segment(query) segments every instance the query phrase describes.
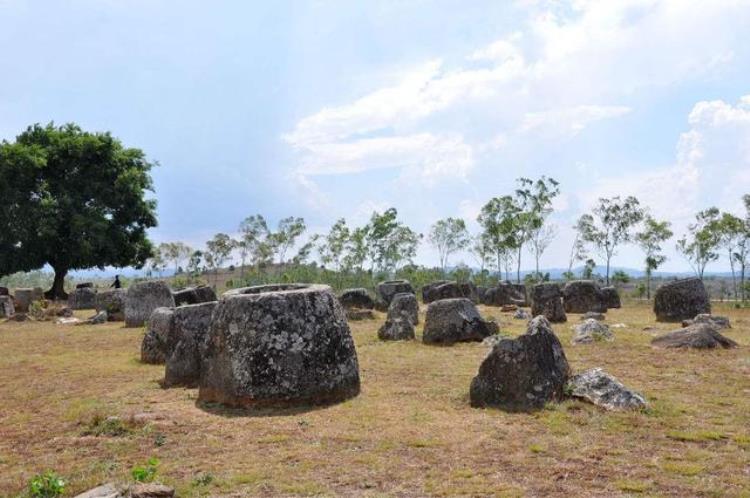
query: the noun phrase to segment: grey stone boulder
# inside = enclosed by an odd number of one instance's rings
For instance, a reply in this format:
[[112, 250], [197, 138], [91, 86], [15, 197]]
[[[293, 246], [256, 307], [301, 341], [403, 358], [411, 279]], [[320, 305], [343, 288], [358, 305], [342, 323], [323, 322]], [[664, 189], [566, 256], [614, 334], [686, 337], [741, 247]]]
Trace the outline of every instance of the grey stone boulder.
[[423, 342], [429, 344], [443, 344], [447, 345], [459, 342], [480, 342], [487, 337], [498, 332], [499, 328], [495, 322], [483, 320], [475, 305], [469, 299], [461, 298], [440, 300], [429, 304], [427, 308], [423, 337]]
[[463, 293], [457, 283], [453, 281], [441, 281], [423, 286], [422, 291], [423, 303], [427, 304], [442, 299], [447, 299], [464, 297]]
[[308, 284], [279, 284], [236, 289], [225, 293], [213, 312], [207, 347], [202, 366], [198, 398], [201, 403], [220, 403], [228, 406], [249, 409], [296, 407], [333, 403], [356, 396], [360, 389], [358, 362], [353, 339], [341, 304], [328, 286]]
[[161, 307], [154, 310], [149, 318], [147, 331], [142, 341], [141, 350], [141, 362], [151, 364], [164, 364], [168, 355], [168, 346], [172, 344], [171, 338], [174, 330], [174, 308]]
[[599, 368], [594, 368], [572, 376], [566, 388], [572, 397], [579, 398], [608, 410], [638, 410], [647, 408], [648, 404], [642, 395], [627, 388], [614, 377]]
[[383, 325], [378, 329], [378, 338], [385, 341], [396, 340], [411, 340], [415, 339], [415, 329], [414, 325], [410, 319], [403, 315], [391, 317], [390, 314]]
[[518, 308], [515, 312], [513, 316], [514, 319], [521, 320], [528, 320], [532, 317], [531, 316], [526, 310]]
[[605, 306], [609, 309], [616, 309], [621, 308], [621, 300], [619, 294], [617, 290], [614, 286], [607, 286], [601, 288], [603, 298]]
[[568, 321], [563, 305], [562, 294], [559, 285], [554, 283], [542, 283], [535, 285], [532, 289], [532, 303], [531, 314], [535, 317], [541, 315], [545, 316], [551, 323], [560, 323]]
[[663, 285], [656, 290], [654, 301], [654, 311], [657, 321], [666, 322], [680, 322], [687, 319], [691, 319], [700, 314], [710, 314], [711, 308], [708, 294], [702, 281], [697, 278], [690, 278], [673, 281]]
[[179, 306], [203, 303], [208, 302], [213, 302], [217, 300], [216, 292], [209, 286], [202, 285], [195, 287], [189, 287], [173, 292], [175, 302], [175, 306]]
[[81, 310], [96, 309], [97, 290], [92, 287], [78, 287], [68, 294], [68, 307], [74, 310]]
[[573, 327], [574, 333], [571, 342], [574, 344], [580, 344], [604, 341], [610, 341], [614, 340], [614, 336], [609, 327], [605, 324], [593, 318], [589, 318]]
[[366, 288], [353, 288], [344, 290], [339, 297], [339, 301], [345, 309], [364, 309], [371, 310], [375, 308], [375, 303]]
[[485, 305], [490, 306], [501, 306], [508, 305], [525, 306], [527, 302], [525, 286], [522, 284], [512, 284], [508, 282], [504, 282], [489, 288], [482, 294], [480, 302]]
[[98, 312], [94, 315], [88, 318], [84, 323], [93, 325], [97, 325], [106, 323], [108, 319], [108, 315], [106, 311], [103, 310]]
[[478, 289], [476, 285], [472, 282], [464, 282], [458, 284], [460, 290], [463, 297], [469, 299], [476, 304], [480, 303]]
[[109, 321], [125, 321], [125, 304], [127, 295], [127, 291], [124, 289], [109, 289], [97, 293], [95, 307], [97, 311], [107, 311]]
[[415, 295], [408, 293], [399, 293], [394, 296], [388, 309], [388, 317], [396, 319], [400, 316], [407, 318], [414, 325], [419, 324], [419, 305]]
[[706, 323], [696, 323], [685, 328], [671, 332], [655, 338], [651, 342], [652, 346], [659, 348], [677, 348], [710, 349], [721, 348], [728, 349], [738, 347], [737, 343], [721, 334], [713, 325]]
[[126, 296], [125, 309], [125, 327], [140, 327], [149, 319], [153, 311], [160, 307], [174, 307], [175, 303], [173, 295], [170, 289], [166, 283], [162, 281], [147, 281], [134, 284], [128, 288]]
[[602, 291], [597, 283], [591, 280], [579, 280], [565, 283], [562, 290], [564, 308], [566, 313], [585, 313], [590, 311], [599, 312], [606, 312], [607, 308]]
[[14, 303], [13, 298], [7, 295], [2, 295], [0, 298], [0, 318], [7, 318], [15, 314], [15, 307]]
[[716, 315], [706, 314], [699, 314], [692, 320], [686, 320], [682, 322], [682, 326], [685, 327], [697, 323], [705, 323], [713, 326], [719, 330], [732, 328], [728, 317]]
[[528, 411], [542, 408], [548, 402], [561, 400], [564, 396], [564, 388], [571, 372], [562, 345], [551, 329], [549, 321], [544, 316], [537, 316], [530, 322], [526, 333], [514, 339], [504, 339], [496, 343], [479, 367], [479, 371], [472, 381], [470, 388], [470, 402], [472, 407], [495, 407], [510, 411]]
[[43, 298], [43, 293], [41, 288], [16, 288], [14, 294], [14, 304], [16, 312], [21, 313], [27, 313], [32, 302], [40, 300]]
[[172, 330], [167, 339], [164, 386], [169, 387], [177, 386], [192, 387], [197, 386], [200, 379], [202, 359], [206, 350], [212, 314], [218, 302], [214, 301], [205, 303], [181, 306], [174, 309], [172, 322]]
[[77, 283], [75, 288], [77, 289], [88, 288], [93, 288], [94, 286], [92, 282], [85, 282], [81, 283]]
[[380, 282], [377, 287], [378, 294], [382, 300], [386, 305], [390, 305], [391, 302], [394, 296], [399, 293], [407, 293], [416, 294], [411, 284], [408, 280], [392, 280], [388, 281]]
[[600, 321], [604, 321], [606, 319], [606, 315], [603, 313], [590, 311], [585, 313], [579, 318], [583, 321], [584, 320], [592, 319]]

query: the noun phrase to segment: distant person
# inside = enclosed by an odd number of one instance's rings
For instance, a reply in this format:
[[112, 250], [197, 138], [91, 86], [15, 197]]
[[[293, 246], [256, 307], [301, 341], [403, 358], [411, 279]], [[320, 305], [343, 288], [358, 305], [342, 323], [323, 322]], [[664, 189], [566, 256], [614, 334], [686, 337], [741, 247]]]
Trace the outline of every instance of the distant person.
[[117, 289], [120, 289], [121, 287], [121, 283], [119, 279], [119, 275], [116, 275], [115, 278], [114, 282], [112, 283], [110, 287]]

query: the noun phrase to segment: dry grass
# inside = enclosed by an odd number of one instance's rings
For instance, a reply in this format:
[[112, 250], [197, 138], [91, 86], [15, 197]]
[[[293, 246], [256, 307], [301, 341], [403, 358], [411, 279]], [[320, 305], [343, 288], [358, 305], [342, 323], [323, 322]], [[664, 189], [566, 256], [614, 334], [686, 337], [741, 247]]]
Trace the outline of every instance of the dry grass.
[[[628, 327], [615, 329], [615, 342], [570, 346], [570, 325], [579, 319], [571, 314], [569, 324], [555, 326], [575, 371], [599, 365], [648, 397], [652, 408], [645, 413], [609, 413], [573, 400], [530, 414], [510, 414], [468, 407], [468, 386], [487, 350], [480, 343], [437, 348], [413, 343], [382, 343], [375, 338], [379, 322], [352, 322], [361, 368], [362, 394], [349, 402], [310, 411], [250, 417], [238, 412], [206, 411], [195, 405], [196, 390], [159, 388], [163, 367], [140, 364], [137, 360], [142, 330], [122, 329], [120, 324], [86, 327], [57, 326], [47, 323], [1, 323], [0, 333], [0, 496], [22, 493], [30, 476], [52, 468], [68, 480], [70, 496], [106, 480], [129, 480], [131, 468], [155, 456], [161, 461], [157, 479], [175, 486], [180, 496], [268, 496], [293, 495], [392, 496], [624, 496], [632, 494], [682, 496], [749, 496], [750, 481], [750, 310], [716, 309], [732, 318], [735, 327], [726, 334], [743, 346], [737, 350], [702, 352], [653, 350], [649, 345], [651, 335], [674, 327], [653, 322], [649, 309], [643, 304], [609, 312], [609, 324], [624, 322]], [[84, 435], [102, 419], [112, 415], [121, 417], [128, 429], [120, 435]], [[498, 318], [504, 331], [516, 336], [524, 325], [493, 308], [482, 308], [483, 313]], [[647, 324], [657, 330], [642, 331]]]

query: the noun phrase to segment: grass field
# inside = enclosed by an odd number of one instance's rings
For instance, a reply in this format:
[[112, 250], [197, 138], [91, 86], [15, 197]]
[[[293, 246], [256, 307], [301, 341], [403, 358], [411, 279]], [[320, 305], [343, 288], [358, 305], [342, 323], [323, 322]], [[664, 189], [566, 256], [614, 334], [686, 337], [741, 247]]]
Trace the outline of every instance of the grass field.
[[[651, 408], [645, 412], [611, 413], [578, 401], [567, 401], [532, 414], [514, 414], [468, 407], [468, 386], [487, 350], [478, 342], [442, 348], [417, 343], [381, 343], [375, 333], [382, 320], [351, 323], [360, 363], [362, 393], [355, 399], [322, 409], [250, 416], [234, 411], [207, 411], [196, 405], [196, 389], [160, 389], [163, 367], [139, 364], [140, 329], [123, 329], [121, 324], [76, 327], [39, 323], [0, 323], [0, 496], [22, 495], [31, 476], [51, 468], [66, 479], [68, 497], [108, 480], [129, 481], [132, 468], [155, 456], [160, 460], [156, 480], [175, 486], [179, 496], [273, 496], [302, 495], [379, 496], [681, 496], [750, 496], [750, 310], [714, 309], [731, 317], [734, 328], [725, 334], [741, 344], [739, 349], [703, 352], [654, 350], [648, 345], [652, 335], [676, 328], [670, 324], [655, 324], [648, 306], [627, 304], [625, 309], [609, 311], [608, 322], [628, 325], [614, 330], [615, 342], [570, 346], [570, 325], [580, 318], [570, 314], [568, 324], [554, 325], [574, 371], [600, 366], [648, 398]], [[525, 325], [494, 308], [479, 307], [484, 315], [497, 318], [504, 332], [517, 336]], [[100, 421], [109, 416], [120, 416], [124, 423], [110, 427]]]

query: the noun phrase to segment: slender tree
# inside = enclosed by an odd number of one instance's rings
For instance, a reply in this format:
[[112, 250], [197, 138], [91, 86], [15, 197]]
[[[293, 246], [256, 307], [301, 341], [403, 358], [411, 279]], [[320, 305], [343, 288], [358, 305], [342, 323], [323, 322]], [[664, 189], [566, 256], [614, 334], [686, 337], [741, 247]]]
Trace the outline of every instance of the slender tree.
[[394, 272], [402, 262], [411, 262], [416, 254], [416, 250], [422, 236], [412, 230], [397, 219], [397, 212], [396, 208], [391, 208], [382, 213], [374, 212], [368, 225], [365, 236], [373, 269], [389, 272]]
[[631, 240], [633, 227], [640, 223], [645, 215], [638, 200], [634, 197], [630, 196], [623, 200], [618, 196], [611, 198], [600, 198], [598, 204], [593, 210], [593, 214], [584, 214], [579, 220], [577, 226], [584, 241], [592, 244], [606, 260], [606, 283], [610, 283], [610, 266], [612, 257], [616, 254], [617, 247]]
[[141, 150], [124, 147], [121, 142], [107, 133], [89, 133], [72, 123], [61, 126], [35, 124], [19, 135], [13, 143], [3, 141], [0, 145], [0, 197], [2, 204], [0, 211], [0, 275], [37, 269], [49, 264], [55, 272], [54, 283], [45, 294], [48, 299], [65, 299], [64, 280], [69, 271], [77, 269], [133, 266], [140, 269], [152, 255], [153, 249], [145, 230], [156, 225], [156, 200], [146, 199], [146, 192], [153, 190], [150, 172], [152, 165]]
[[218, 271], [228, 259], [234, 248], [236, 242], [226, 234], [222, 233], [218, 233], [211, 240], [206, 243], [207, 249], [204, 254], [204, 258], [210, 269], [213, 270], [214, 276], [214, 285], [217, 285], [218, 281]]
[[290, 248], [294, 246], [297, 240], [306, 230], [306, 226], [303, 218], [297, 217], [288, 217], [280, 220], [276, 231], [270, 234], [269, 239], [273, 252], [278, 259], [279, 264], [284, 265], [286, 254]]
[[734, 300], [738, 300], [739, 296], [739, 292], [736, 271], [735, 267], [737, 262], [736, 255], [740, 245], [747, 236], [747, 228], [745, 220], [730, 213], [722, 213], [721, 217], [718, 221], [719, 243], [727, 252], [732, 276]]
[[508, 275], [509, 265], [512, 259], [512, 255], [518, 246], [518, 218], [521, 212], [511, 196], [503, 196], [491, 199], [483, 206], [477, 219], [478, 223], [483, 228], [482, 237], [486, 244], [491, 247], [494, 255], [495, 263], [500, 279], [502, 279], [503, 267], [506, 271], [506, 279]]
[[541, 280], [542, 276], [540, 272], [539, 266], [540, 259], [543, 254], [557, 235], [557, 229], [555, 225], [551, 224], [544, 224], [532, 230], [530, 240], [531, 248], [535, 258], [535, 279]]
[[646, 292], [647, 299], [650, 299], [651, 278], [654, 271], [666, 260], [666, 256], [660, 254], [662, 249], [661, 244], [672, 237], [673, 233], [670, 229], [670, 224], [667, 220], [659, 222], [649, 215], [645, 217], [642, 230], [635, 235], [635, 240], [645, 254]]
[[552, 210], [552, 201], [560, 193], [559, 184], [556, 180], [543, 176], [535, 181], [522, 177], [517, 180], [518, 186], [515, 192], [515, 203], [518, 207], [518, 213], [514, 221], [514, 237], [516, 253], [516, 265], [517, 283], [521, 282], [520, 274], [522, 250], [524, 245], [532, 239], [534, 233], [542, 228]]
[[344, 218], [341, 218], [334, 223], [328, 234], [321, 238], [317, 248], [320, 255], [321, 261], [325, 266], [330, 266], [337, 271], [342, 271], [344, 264], [344, 259], [346, 255], [347, 244], [352, 236]]
[[441, 270], [444, 275], [445, 273], [449, 256], [456, 252], [466, 248], [470, 244], [471, 239], [463, 219], [449, 217], [438, 221], [432, 226], [427, 240], [438, 250]]
[[193, 253], [193, 249], [188, 246], [185, 243], [177, 241], [179, 242], [173, 242], [160, 244], [160, 249], [163, 253], [164, 259], [173, 263], [174, 267], [174, 273], [177, 274], [180, 267], [180, 263], [186, 260]]
[[573, 271], [573, 267], [576, 262], [584, 262], [588, 257], [584, 241], [583, 242], [582, 233], [583, 229], [580, 222], [575, 227], [574, 238], [569, 257], [569, 264], [567, 272], [565, 272], [564, 277], [568, 280], [572, 280], [575, 276]]
[[702, 279], [708, 263], [718, 260], [719, 256], [718, 251], [721, 241], [721, 231], [720, 214], [717, 208], [713, 207], [696, 213], [696, 221], [688, 226], [688, 233], [678, 240], [676, 248], [686, 259], [698, 277]]

